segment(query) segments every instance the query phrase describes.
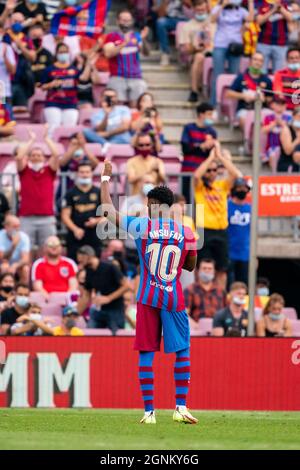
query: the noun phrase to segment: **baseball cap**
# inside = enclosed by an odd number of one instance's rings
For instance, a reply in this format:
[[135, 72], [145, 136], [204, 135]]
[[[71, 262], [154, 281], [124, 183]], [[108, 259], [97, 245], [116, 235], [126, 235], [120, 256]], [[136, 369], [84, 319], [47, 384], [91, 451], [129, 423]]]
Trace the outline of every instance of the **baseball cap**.
[[245, 178], [241, 177], [237, 178], [236, 178], [233, 185], [233, 189], [234, 189], [239, 186], [244, 186], [248, 188], [249, 190], [251, 189], [249, 184], [247, 180]]
[[64, 317], [70, 315], [75, 315], [79, 316], [79, 314], [75, 306], [69, 305], [67, 305], [67, 306], [63, 308], [62, 315]]

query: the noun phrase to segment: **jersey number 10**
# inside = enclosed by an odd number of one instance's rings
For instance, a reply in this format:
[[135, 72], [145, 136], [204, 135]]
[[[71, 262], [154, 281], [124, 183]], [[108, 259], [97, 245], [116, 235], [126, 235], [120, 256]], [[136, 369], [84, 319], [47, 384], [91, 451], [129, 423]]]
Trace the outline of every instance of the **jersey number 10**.
[[[159, 278], [164, 281], [169, 282], [173, 281], [177, 274], [178, 267], [181, 257], [181, 251], [179, 247], [174, 245], [170, 245], [164, 246], [158, 243], [153, 243], [147, 247], [146, 253], [150, 253], [150, 271], [153, 276], [158, 275]], [[167, 273], [167, 269], [170, 255], [172, 257], [170, 262], [169, 273]]]

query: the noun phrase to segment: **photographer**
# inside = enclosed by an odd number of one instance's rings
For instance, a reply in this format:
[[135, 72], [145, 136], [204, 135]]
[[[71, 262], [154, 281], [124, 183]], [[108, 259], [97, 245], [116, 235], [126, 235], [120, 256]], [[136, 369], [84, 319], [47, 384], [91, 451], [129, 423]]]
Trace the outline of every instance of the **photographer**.
[[118, 96], [115, 90], [110, 88], [106, 88], [103, 93], [101, 104], [102, 108], [95, 114], [91, 118], [92, 129], [85, 128], [83, 132], [87, 141], [97, 143], [104, 145], [109, 143], [118, 144], [129, 144], [131, 136], [129, 131], [131, 118], [131, 113], [129, 107], [122, 105], [118, 105]]

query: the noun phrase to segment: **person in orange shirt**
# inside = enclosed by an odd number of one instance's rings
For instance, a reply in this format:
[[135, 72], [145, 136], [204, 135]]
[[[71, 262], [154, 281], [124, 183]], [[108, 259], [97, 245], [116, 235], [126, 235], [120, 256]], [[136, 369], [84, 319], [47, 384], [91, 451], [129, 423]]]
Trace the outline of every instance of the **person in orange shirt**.
[[287, 60], [287, 66], [283, 69], [277, 71], [274, 76], [273, 85], [273, 89], [274, 91], [286, 94], [290, 94], [290, 96], [286, 96], [287, 108], [289, 110], [293, 110], [299, 106], [300, 101], [299, 97], [300, 85], [300, 48], [297, 46], [293, 46], [288, 49], [286, 58]]
[[[228, 225], [227, 200], [235, 179], [242, 176], [240, 172], [231, 161], [227, 152], [221, 149], [220, 145], [217, 141], [214, 147], [211, 151], [209, 156], [198, 168], [194, 174], [195, 201], [196, 203], [196, 225], [199, 232], [200, 240], [204, 240], [202, 249], [198, 250], [198, 266], [201, 259], [206, 258], [210, 258], [215, 261], [217, 273], [216, 279], [220, 286], [226, 289], [228, 262], [228, 250], [227, 229]], [[221, 179], [217, 179], [218, 161], [223, 164], [228, 173], [228, 177]]]

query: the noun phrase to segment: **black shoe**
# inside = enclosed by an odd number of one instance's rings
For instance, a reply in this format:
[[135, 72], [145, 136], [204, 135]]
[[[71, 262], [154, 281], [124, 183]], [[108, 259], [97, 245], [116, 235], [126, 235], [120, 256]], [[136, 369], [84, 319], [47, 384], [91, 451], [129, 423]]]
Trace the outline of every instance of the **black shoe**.
[[193, 91], [192, 92], [191, 90], [190, 95], [188, 99], [189, 102], [194, 103], [198, 102], [198, 93]]

